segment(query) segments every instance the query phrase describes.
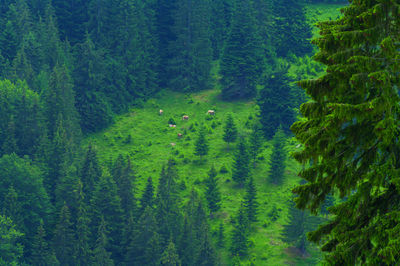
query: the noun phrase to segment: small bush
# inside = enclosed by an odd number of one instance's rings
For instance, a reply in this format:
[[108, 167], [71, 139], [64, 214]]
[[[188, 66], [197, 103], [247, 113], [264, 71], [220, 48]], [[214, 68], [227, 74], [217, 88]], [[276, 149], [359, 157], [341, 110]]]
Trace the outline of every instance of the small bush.
[[251, 113], [248, 117], [248, 120], [252, 120], [253, 119], [253, 115]]
[[124, 141], [125, 144], [130, 144], [132, 141], [132, 136], [129, 134], [128, 134]]
[[206, 115], [205, 120], [210, 121], [214, 119], [214, 116], [208, 115]]
[[218, 125], [214, 120], [211, 125], [211, 128], [215, 129]]
[[220, 171], [219, 172], [223, 174], [228, 173], [228, 170], [224, 164], [220, 169]]
[[189, 164], [190, 163], [190, 159], [186, 158], [184, 158], [182, 162], [184, 164]]
[[177, 125], [176, 124], [176, 123], [174, 119], [173, 118], [169, 118], [168, 123], [169, 124]]

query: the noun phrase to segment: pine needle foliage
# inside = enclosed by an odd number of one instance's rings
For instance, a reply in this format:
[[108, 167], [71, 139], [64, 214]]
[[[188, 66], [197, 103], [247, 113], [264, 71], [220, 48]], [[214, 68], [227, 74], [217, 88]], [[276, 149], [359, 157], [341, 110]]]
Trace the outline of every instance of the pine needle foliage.
[[310, 240], [323, 243], [322, 250], [326, 252], [325, 261], [332, 265], [393, 265], [400, 260], [399, 213], [400, 185], [399, 172], [400, 164], [399, 129], [400, 99], [399, 95], [400, 77], [400, 5], [399, 1], [385, 0], [353, 0], [348, 7], [343, 9], [343, 17], [335, 21], [319, 23], [321, 37], [313, 41], [321, 49], [315, 56], [316, 60], [327, 65], [327, 73], [318, 79], [302, 81], [298, 83], [313, 99], [301, 106], [301, 112], [305, 119], [294, 124], [291, 128], [299, 141], [304, 144], [304, 148], [294, 154], [295, 158], [306, 166], [299, 175], [309, 182], [294, 189], [299, 196], [296, 201], [298, 207], [316, 212], [330, 192], [338, 192], [346, 201], [329, 208], [334, 215], [330, 222], [309, 235]]

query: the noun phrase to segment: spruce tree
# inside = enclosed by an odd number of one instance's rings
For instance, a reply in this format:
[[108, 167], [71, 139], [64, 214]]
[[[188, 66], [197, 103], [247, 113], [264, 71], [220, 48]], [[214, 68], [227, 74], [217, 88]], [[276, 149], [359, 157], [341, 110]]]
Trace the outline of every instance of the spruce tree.
[[30, 262], [34, 265], [59, 265], [59, 263], [52, 248], [48, 246], [48, 244], [46, 238], [46, 232], [44, 228], [43, 221], [41, 221], [39, 226], [37, 230], [37, 233], [34, 238], [32, 244], [32, 252], [30, 258]]
[[260, 124], [257, 120], [253, 125], [251, 134], [249, 138], [249, 152], [251, 159], [253, 161], [253, 165], [254, 169], [256, 167], [257, 157], [262, 151], [263, 147], [263, 137]]
[[231, 113], [229, 113], [227, 117], [225, 125], [224, 130], [223, 140], [229, 144], [230, 143], [232, 143], [236, 141], [238, 133], [233, 117]]
[[223, 222], [220, 222], [220, 223], [217, 234], [217, 246], [220, 248], [224, 247], [224, 241], [225, 243], [224, 234], [224, 226]]
[[68, 206], [64, 205], [61, 209], [58, 222], [55, 229], [53, 240], [53, 244], [56, 256], [59, 261], [61, 265], [75, 265], [76, 261], [75, 260], [75, 254], [74, 250], [76, 246], [75, 238], [73, 229], [73, 225], [71, 221], [70, 212]]
[[162, 255], [160, 262], [160, 265], [171, 266], [180, 266], [181, 264], [181, 263], [174, 244], [172, 240], [170, 240]]
[[199, 131], [198, 136], [198, 137], [195, 143], [195, 155], [200, 156], [200, 160], [201, 159], [208, 154], [209, 148], [208, 140], [206, 138], [206, 130], [204, 126], [203, 125]]
[[221, 194], [218, 187], [217, 180], [217, 172], [214, 166], [214, 164], [208, 173], [208, 177], [205, 182], [206, 184], [206, 197], [208, 204], [209, 209], [211, 213], [211, 214], [216, 212], [220, 209], [221, 195]]
[[250, 175], [249, 179], [246, 184], [246, 192], [244, 198], [244, 203], [245, 211], [247, 215], [249, 222], [256, 222], [257, 220], [258, 205], [259, 205], [257, 201], [257, 193], [253, 177], [251, 176]]
[[154, 206], [154, 188], [153, 184], [152, 179], [150, 176], [147, 180], [146, 186], [144, 191], [140, 200], [141, 205], [139, 213], [142, 215], [144, 211], [147, 207], [153, 208]]
[[305, 166], [299, 175], [309, 182], [293, 190], [299, 196], [296, 201], [298, 207], [316, 212], [329, 194], [337, 191], [341, 197], [346, 197], [345, 201], [330, 208], [333, 215], [331, 221], [310, 235], [310, 240], [322, 244], [322, 250], [326, 252], [324, 261], [328, 264], [344, 265], [365, 264], [396, 264], [400, 259], [398, 249], [400, 238], [396, 233], [398, 221], [396, 207], [398, 192], [399, 149], [398, 145], [399, 111], [399, 49], [399, 3], [392, 1], [352, 1], [343, 12], [343, 17], [335, 21], [319, 23], [322, 36], [313, 42], [321, 49], [315, 56], [316, 60], [327, 65], [327, 73], [317, 79], [301, 81], [299, 85], [307, 91], [313, 101], [301, 105], [301, 110], [304, 120], [295, 123], [292, 127], [297, 139], [305, 146], [293, 156]]
[[258, 104], [260, 108], [260, 112], [259, 116], [265, 138], [269, 140], [273, 137], [280, 125], [286, 133], [290, 133], [289, 127], [295, 121], [295, 115], [292, 106], [290, 93], [291, 89], [287, 75], [288, 66], [280, 66], [279, 69], [274, 72], [266, 79], [264, 87], [260, 92], [258, 99]]
[[271, 182], [275, 184], [281, 184], [283, 180], [283, 177], [286, 164], [285, 163], [286, 158], [286, 154], [284, 150], [285, 144], [285, 136], [282, 130], [278, 129], [272, 141], [273, 142], [273, 146], [272, 153], [269, 164], [270, 168], [268, 173], [268, 177]]
[[[118, 188], [118, 193], [121, 200], [121, 206], [125, 214], [132, 212], [134, 216], [137, 216], [137, 204], [136, 200], [134, 196], [134, 186], [133, 184], [136, 179], [134, 171], [129, 157], [128, 157], [126, 163], [122, 156], [117, 161], [115, 166], [113, 170], [113, 176]], [[120, 164], [117, 164], [119, 160]]]
[[100, 218], [100, 223], [98, 227], [97, 234], [97, 236], [95, 246], [93, 252], [93, 259], [94, 265], [112, 266], [114, 265], [114, 261], [110, 258], [111, 256], [111, 252], [109, 252], [106, 248], [108, 245], [108, 240], [107, 236], [108, 234], [106, 226], [106, 223], [102, 215]]
[[96, 149], [90, 143], [86, 152], [86, 154], [84, 158], [82, 166], [80, 170], [80, 177], [82, 182], [83, 188], [83, 192], [86, 196], [86, 202], [88, 202], [95, 189], [95, 185], [98, 181], [102, 175], [102, 171], [98, 161]]
[[231, 240], [230, 252], [231, 252], [233, 256], [239, 256], [241, 257], [246, 255], [248, 251], [249, 245], [248, 238], [249, 222], [243, 205], [243, 203], [239, 209], [237, 216], [235, 220], [234, 227], [232, 231]]
[[240, 140], [235, 156], [232, 173], [232, 179], [239, 184], [240, 187], [243, 187], [247, 180], [250, 174], [250, 159], [247, 148], [247, 144], [246, 140], [242, 137]]
[[230, 31], [226, 41], [221, 61], [221, 65], [220, 72], [222, 76], [221, 82], [222, 88], [222, 98], [227, 99], [249, 98], [256, 95], [256, 86], [264, 65], [264, 57], [262, 53], [262, 44], [258, 36], [257, 27], [254, 17], [254, 10], [251, 0], [235, 0]]

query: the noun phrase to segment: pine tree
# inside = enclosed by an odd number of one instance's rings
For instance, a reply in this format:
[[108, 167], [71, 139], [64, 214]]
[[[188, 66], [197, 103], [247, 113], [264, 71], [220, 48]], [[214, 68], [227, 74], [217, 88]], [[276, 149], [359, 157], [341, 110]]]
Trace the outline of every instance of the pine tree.
[[257, 193], [253, 178], [254, 177], [250, 176], [248, 181], [246, 184], [246, 192], [244, 198], [244, 203], [245, 211], [247, 215], [249, 222], [256, 222], [257, 220], [258, 205], [259, 205], [257, 201]]
[[217, 246], [220, 248], [224, 247], [224, 241], [225, 243], [224, 236], [224, 226], [223, 222], [220, 222], [219, 229], [218, 227], [217, 242]]
[[100, 223], [98, 227], [97, 234], [97, 236], [95, 246], [93, 251], [94, 265], [110, 266], [114, 266], [114, 262], [110, 257], [111, 253], [105, 248], [108, 246], [108, 240], [107, 236], [108, 234], [106, 226], [106, 223], [103, 216], [101, 216], [100, 219]]
[[198, 136], [198, 137], [195, 143], [195, 155], [200, 156], [200, 160], [201, 159], [208, 154], [209, 148], [208, 140], [206, 138], [206, 130], [204, 126], [203, 125], [199, 131]]
[[263, 138], [260, 123], [257, 121], [253, 123], [252, 132], [249, 138], [249, 154], [253, 162], [253, 166], [255, 169], [256, 165], [257, 157], [262, 151], [263, 147]]
[[258, 99], [258, 104], [260, 108], [260, 120], [266, 139], [269, 140], [273, 137], [280, 125], [286, 133], [290, 133], [289, 127], [295, 121], [295, 115], [292, 109], [291, 97], [290, 93], [291, 89], [290, 82], [287, 76], [288, 66], [281, 66], [279, 69], [272, 73], [271, 76], [266, 79], [264, 88], [260, 92]]
[[80, 170], [80, 175], [83, 187], [83, 192], [86, 196], [86, 203], [90, 199], [95, 189], [95, 185], [98, 181], [102, 175], [102, 171], [98, 161], [96, 149], [90, 144], [89, 144], [82, 166]]
[[286, 155], [284, 150], [285, 144], [285, 136], [282, 130], [278, 129], [273, 139], [273, 148], [271, 158], [269, 163], [270, 167], [268, 175], [268, 177], [272, 183], [277, 184], [278, 184], [282, 183], [284, 174], [285, 166]]
[[156, 199], [156, 219], [159, 225], [158, 232], [160, 235], [161, 240], [160, 242], [162, 246], [166, 245], [168, 240], [171, 236], [175, 239], [180, 235], [181, 225], [182, 219], [178, 204], [179, 204], [178, 189], [176, 181], [179, 178], [178, 175], [174, 160], [170, 159], [167, 164], [167, 168], [163, 167], [160, 177], [159, 182], [158, 191]]
[[47, 242], [46, 239], [46, 233], [43, 225], [43, 221], [41, 221], [36, 234], [33, 240], [32, 247], [32, 253], [30, 257], [30, 262], [34, 265], [59, 265], [59, 263], [57, 259], [53, 250], [49, 247]]
[[229, 32], [232, 13], [232, 2], [228, 0], [216, 0], [211, 2], [211, 20], [210, 25], [211, 23], [210, 32], [211, 30], [210, 36], [211, 42], [213, 49], [213, 59], [216, 60], [220, 58], [222, 53], [225, 42]]
[[118, 188], [118, 193], [121, 200], [121, 206], [124, 212], [127, 213], [132, 212], [134, 216], [137, 216], [137, 204], [136, 200], [134, 196], [134, 188], [133, 184], [136, 178], [135, 175], [133, 168], [132, 170], [132, 166], [129, 156], [126, 163], [122, 156], [119, 156], [113, 170], [113, 176]]
[[24, 214], [22, 213], [21, 204], [18, 199], [18, 195], [16, 191], [12, 185], [9, 188], [7, 193], [4, 198], [4, 205], [3, 214], [12, 220], [14, 224], [17, 228], [21, 228], [23, 225], [23, 216]]
[[222, 88], [222, 98], [227, 99], [248, 98], [256, 95], [256, 86], [264, 65], [264, 59], [261, 40], [258, 37], [257, 26], [254, 17], [254, 13], [253, 6], [250, 0], [235, 0], [231, 27], [226, 42], [221, 60], [221, 68], [220, 72], [222, 76], [221, 82]]
[[223, 140], [229, 144], [230, 143], [232, 143], [236, 141], [238, 133], [237, 130], [233, 117], [231, 113], [229, 113], [227, 117], [225, 125], [224, 130]]
[[298, 207], [316, 212], [329, 194], [338, 191], [341, 197], [347, 197], [347, 200], [331, 208], [333, 216], [331, 221], [310, 235], [310, 240], [323, 244], [321, 250], [326, 251], [325, 260], [327, 264], [345, 265], [366, 264], [396, 264], [400, 259], [398, 251], [399, 241], [397, 230], [398, 218], [396, 218], [395, 202], [398, 197], [398, 188], [399, 149], [397, 140], [399, 124], [398, 116], [399, 112], [398, 76], [399, 68], [399, 30], [398, 17], [399, 4], [392, 1], [363, 1], [352, 1], [348, 7], [344, 9], [344, 16], [338, 20], [320, 23], [321, 37], [313, 41], [321, 49], [314, 58], [327, 66], [327, 73], [315, 80], [306, 80], [299, 83], [311, 97], [311, 101], [302, 105], [301, 110], [304, 120], [295, 123], [291, 128], [304, 148], [294, 154], [295, 158], [305, 166], [299, 175], [309, 182], [293, 190], [299, 196], [296, 201]]
[[207, 186], [206, 193], [206, 197], [208, 204], [209, 209], [211, 213], [215, 213], [216, 212], [220, 209], [221, 195], [221, 194], [218, 187], [217, 180], [216, 175], [217, 177], [217, 172], [214, 166], [212, 166], [212, 167], [208, 173], [208, 179], [206, 179], [206, 188]]
[[235, 220], [233, 231], [232, 230], [231, 243], [230, 250], [233, 256], [237, 256], [236, 255], [241, 257], [246, 255], [248, 251], [249, 246], [248, 239], [248, 232], [249, 222], [246, 214], [244, 208], [243, 203], [238, 212], [238, 214]]
[[11, 115], [10, 121], [8, 125], [6, 133], [6, 137], [2, 145], [1, 149], [1, 153], [4, 154], [18, 153], [18, 149], [17, 144], [15, 137], [15, 126], [14, 119]]
[[283, 57], [287, 56], [290, 52], [298, 56], [303, 56], [312, 51], [312, 47], [308, 39], [312, 38], [311, 27], [307, 22], [303, 4], [301, 2], [293, 0], [272, 0], [273, 6], [272, 11], [275, 16], [274, 22], [272, 24], [275, 26], [270, 30], [274, 33], [271, 36], [278, 56]]
[[153, 184], [152, 179], [153, 178], [149, 177], [146, 184], [145, 190], [143, 193], [140, 201], [141, 205], [140, 211], [139, 212], [141, 216], [147, 207], [153, 208], [154, 206], [154, 188]]
[[177, 38], [175, 41], [170, 43], [170, 50], [173, 56], [169, 61], [169, 68], [170, 78], [169, 87], [176, 90], [189, 92], [207, 89], [211, 87], [210, 76], [212, 53], [212, 49], [210, 39], [210, 0], [196, 0], [198, 1], [187, 0], [177, 1], [177, 6], [175, 14], [175, 22], [173, 30]]
[[65, 204], [60, 211], [59, 220], [56, 226], [53, 239], [53, 244], [56, 256], [59, 261], [61, 265], [75, 265], [76, 261], [75, 260], [75, 255], [74, 250], [76, 245], [73, 228], [73, 224], [70, 220], [70, 214], [69, 209]]
[[166, 248], [162, 255], [160, 263], [160, 265], [171, 266], [180, 266], [181, 264], [180, 260], [178, 255], [174, 244], [172, 240], [170, 240], [169, 243]]
[[242, 137], [240, 140], [235, 156], [232, 173], [232, 179], [239, 184], [240, 187], [243, 187], [247, 180], [250, 174], [250, 158], [247, 149], [247, 144], [246, 140]]

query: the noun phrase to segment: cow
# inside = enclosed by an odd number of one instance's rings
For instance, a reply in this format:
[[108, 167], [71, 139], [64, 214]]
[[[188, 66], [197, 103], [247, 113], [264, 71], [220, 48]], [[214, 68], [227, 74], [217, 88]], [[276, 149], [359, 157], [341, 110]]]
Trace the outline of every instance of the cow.
[[208, 110], [207, 114], [211, 115], [215, 115], [215, 111], [213, 110]]
[[171, 143], [169, 144], [173, 147], [176, 146], [176, 143]]
[[188, 115], [184, 115], [182, 118], [182, 120], [189, 120], [189, 116]]
[[176, 128], [176, 125], [172, 124], [169, 124], [169, 127], [174, 128]]
[[163, 114], [163, 110], [161, 108], [159, 111], [159, 115], [161, 116]]
[[182, 138], [183, 134], [181, 133], [176, 134], [178, 135], [178, 138]]

